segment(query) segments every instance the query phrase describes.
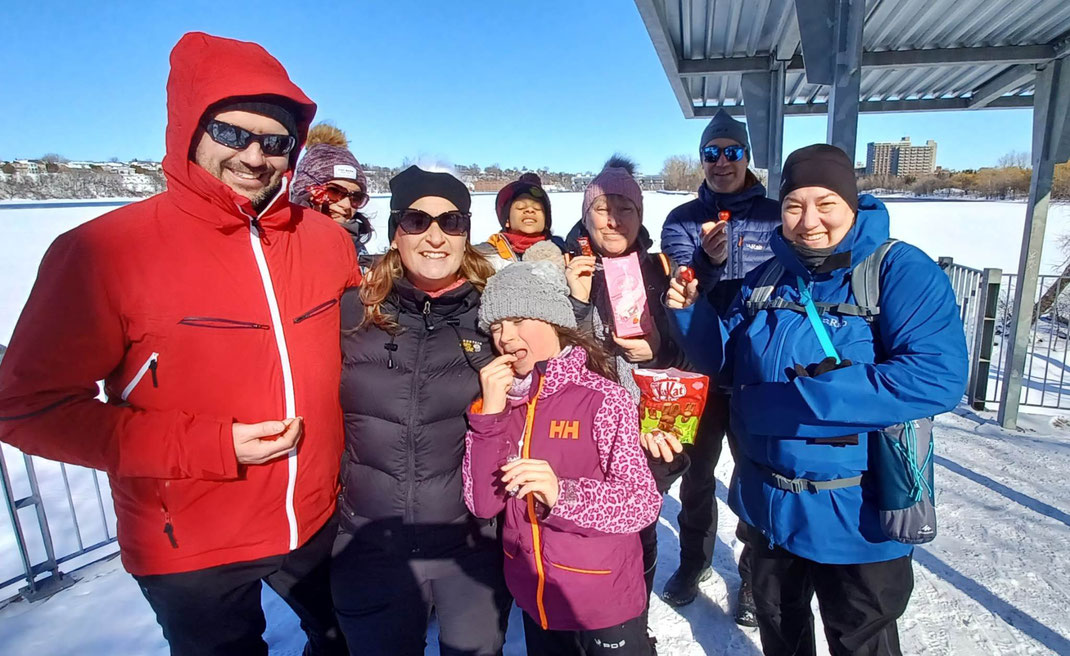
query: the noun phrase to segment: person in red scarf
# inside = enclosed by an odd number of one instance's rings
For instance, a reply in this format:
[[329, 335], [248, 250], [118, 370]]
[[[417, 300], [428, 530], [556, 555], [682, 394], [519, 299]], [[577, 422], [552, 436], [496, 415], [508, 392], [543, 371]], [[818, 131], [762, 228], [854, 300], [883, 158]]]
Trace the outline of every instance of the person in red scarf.
[[488, 260], [497, 271], [512, 262], [521, 260], [529, 248], [537, 243], [548, 240], [564, 252], [564, 241], [551, 234], [551, 208], [548, 195], [541, 185], [541, 180], [537, 174], [529, 172], [502, 188], [497, 195], [495, 205], [496, 212], [503, 230], [490, 236], [488, 241], [476, 246], [476, 250]]

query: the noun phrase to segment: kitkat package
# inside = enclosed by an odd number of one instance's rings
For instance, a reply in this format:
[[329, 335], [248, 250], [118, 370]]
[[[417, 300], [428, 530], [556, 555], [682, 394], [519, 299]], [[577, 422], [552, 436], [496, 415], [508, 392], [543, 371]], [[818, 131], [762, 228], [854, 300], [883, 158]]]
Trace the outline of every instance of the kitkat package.
[[673, 369], [633, 369], [633, 377], [640, 390], [640, 430], [644, 433], [662, 432], [672, 434], [683, 444], [693, 444], [696, 436], [699, 420], [706, 404], [709, 382], [708, 376]]
[[653, 322], [647, 304], [646, 291], [637, 254], [633, 252], [626, 256], [602, 259], [609, 298], [614, 321], [614, 331], [617, 336], [624, 338], [633, 338], [649, 333]]

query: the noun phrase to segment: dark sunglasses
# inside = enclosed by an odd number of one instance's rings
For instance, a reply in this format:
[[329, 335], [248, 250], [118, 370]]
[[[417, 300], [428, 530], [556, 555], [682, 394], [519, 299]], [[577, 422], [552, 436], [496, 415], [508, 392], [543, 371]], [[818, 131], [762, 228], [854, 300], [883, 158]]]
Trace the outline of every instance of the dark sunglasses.
[[701, 149], [703, 160], [708, 163], [715, 163], [723, 152], [726, 160], [730, 162], [736, 162], [742, 160], [747, 153], [747, 149], [739, 145], [730, 145], [723, 148], [713, 145], [708, 145]]
[[471, 225], [471, 213], [456, 211], [448, 211], [434, 217], [422, 210], [411, 209], [395, 210], [391, 213], [397, 217], [397, 226], [408, 234], [422, 234], [430, 228], [432, 222], [437, 222], [443, 233], [453, 236], [459, 236], [469, 233]]
[[367, 194], [360, 189], [350, 191], [338, 185], [328, 183], [324, 185], [323, 192], [325, 197], [331, 203], [337, 203], [348, 197], [353, 207], [357, 208], [361, 207], [367, 198]]
[[287, 134], [268, 134], [258, 135], [236, 126], [217, 120], [211, 120], [206, 123], [204, 128], [207, 133], [216, 143], [235, 150], [244, 150], [253, 142], [259, 143], [264, 154], [268, 156], [279, 156], [289, 154], [296, 145], [296, 138]]

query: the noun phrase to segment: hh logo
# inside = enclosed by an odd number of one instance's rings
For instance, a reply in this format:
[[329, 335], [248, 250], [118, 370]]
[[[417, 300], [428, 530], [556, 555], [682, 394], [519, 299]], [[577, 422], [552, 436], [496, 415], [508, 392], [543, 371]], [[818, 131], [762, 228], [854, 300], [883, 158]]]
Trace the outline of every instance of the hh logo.
[[550, 423], [550, 428], [549, 437], [552, 439], [566, 439], [579, 440], [579, 421], [574, 421], [552, 420]]

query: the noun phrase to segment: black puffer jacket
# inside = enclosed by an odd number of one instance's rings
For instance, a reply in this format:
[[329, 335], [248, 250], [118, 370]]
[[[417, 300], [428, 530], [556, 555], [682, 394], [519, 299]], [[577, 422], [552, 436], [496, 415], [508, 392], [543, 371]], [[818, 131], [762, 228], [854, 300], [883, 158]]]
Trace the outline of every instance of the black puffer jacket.
[[341, 476], [343, 490], [340, 508], [344, 528], [356, 534], [360, 540], [392, 551], [431, 557], [480, 537], [494, 537], [494, 527], [470, 516], [463, 501], [461, 472], [466, 428], [465, 411], [480, 393], [478, 370], [494, 357], [490, 338], [476, 329], [480, 294], [469, 283], [433, 299], [401, 279], [383, 309], [394, 316], [402, 329], [394, 336], [372, 325], [353, 332], [365, 312], [356, 290], [349, 290], [342, 299], [342, 340], [343, 362], [340, 397], [344, 414], [346, 443]]

